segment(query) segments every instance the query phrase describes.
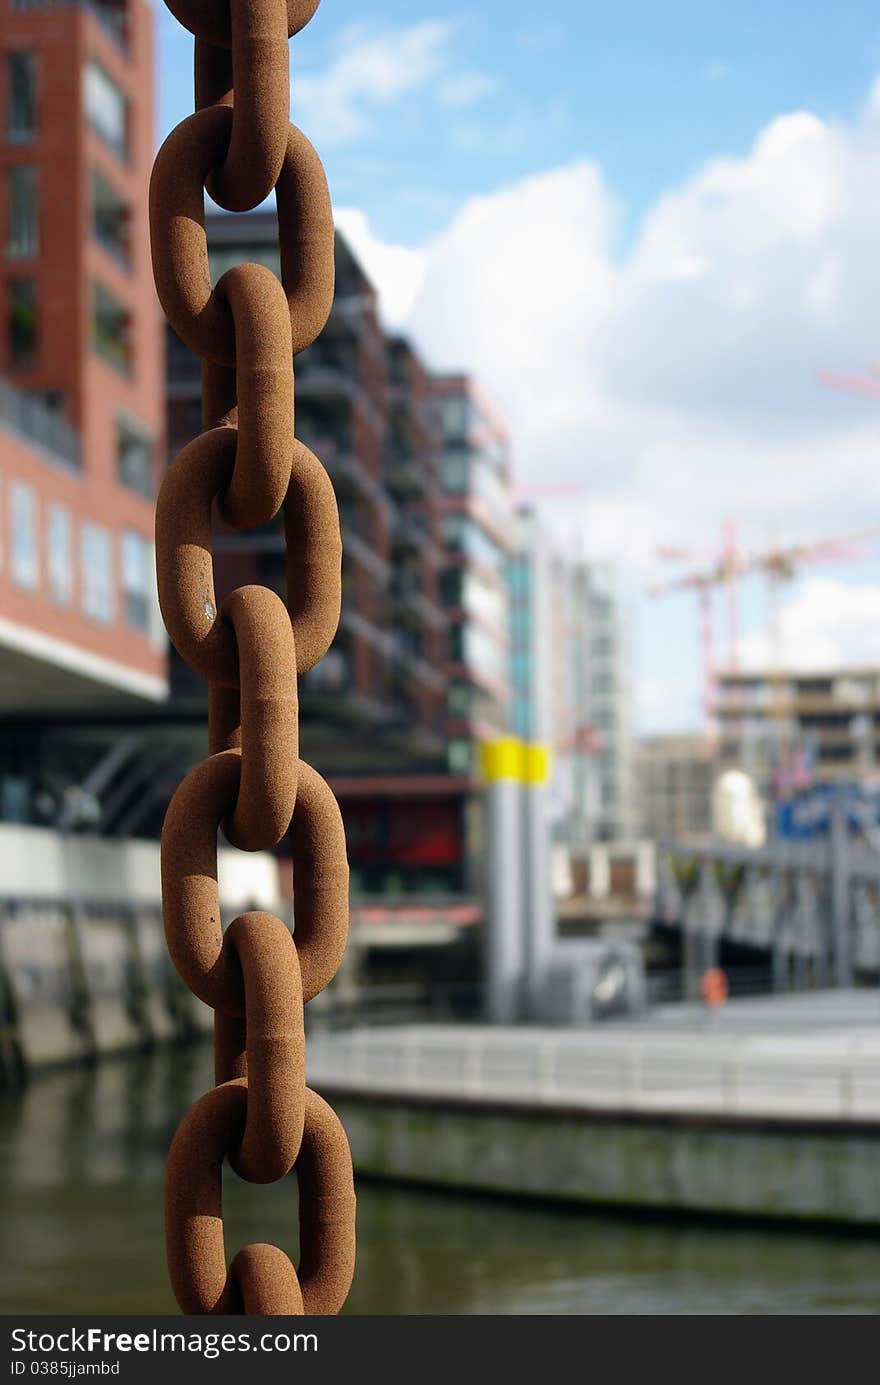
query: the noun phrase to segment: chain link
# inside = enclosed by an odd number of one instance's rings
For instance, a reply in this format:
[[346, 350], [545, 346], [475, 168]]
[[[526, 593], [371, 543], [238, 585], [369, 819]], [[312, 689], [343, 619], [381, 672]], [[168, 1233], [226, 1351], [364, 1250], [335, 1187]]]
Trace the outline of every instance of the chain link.
[[[162, 889], [166, 939], [174, 965], [192, 992], [215, 1011], [215, 1088], [194, 1104], [173, 1138], [166, 1174], [166, 1244], [171, 1286], [185, 1313], [334, 1314], [343, 1305], [353, 1275], [355, 1206], [351, 1158], [344, 1130], [330, 1107], [305, 1085], [304, 1005], [328, 985], [340, 963], [348, 934], [348, 869], [342, 818], [329, 786], [298, 754], [297, 678], [325, 655], [338, 627], [341, 596], [341, 538], [334, 490], [322, 463], [294, 436], [294, 355], [315, 340], [333, 301], [334, 231], [326, 180], [314, 148], [289, 121], [288, 38], [312, 18], [318, 0], [165, 0], [169, 9], [195, 36], [196, 112], [173, 130], [157, 155], [149, 193], [154, 276], [160, 301], [173, 329], [203, 360], [203, 433], [180, 452], [164, 478], [157, 503], [156, 544], [160, 605], [171, 640], [182, 657], [208, 680], [209, 756], [186, 777], [169, 804], [162, 836]], [[250, 1244], [227, 1265], [222, 1216], [222, 1164], [225, 1157], [242, 1177], [254, 1183], [272, 1183], [297, 1168], [300, 1205], [300, 1268], [274, 1245]], [[217, 879], [217, 839], [220, 826], [231, 844], [245, 851], [272, 850], [289, 831], [293, 865], [295, 936], [272, 914], [248, 911], [222, 930]], [[212, 517], [214, 505], [236, 529], [253, 529], [284, 515], [288, 604], [263, 586], [239, 587], [218, 607], [213, 574]], [[211, 287], [205, 229], [204, 187], [230, 211], [249, 210], [276, 190], [282, 281], [261, 265], [236, 265]]]

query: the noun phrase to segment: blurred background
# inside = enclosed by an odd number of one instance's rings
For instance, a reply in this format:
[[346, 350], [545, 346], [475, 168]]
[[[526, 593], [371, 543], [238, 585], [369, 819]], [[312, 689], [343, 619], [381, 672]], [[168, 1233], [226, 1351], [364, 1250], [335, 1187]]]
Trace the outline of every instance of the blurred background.
[[[375, 1313], [875, 1312], [880, 1290], [880, 481], [880, 363], [873, 295], [880, 210], [880, 27], [872, 6], [767, 3], [585, 6], [562, 0], [539, 23], [525, 0], [451, 9], [425, 0], [327, 0], [292, 46], [293, 116], [325, 158], [337, 219], [335, 305], [323, 334], [296, 362], [297, 432], [329, 469], [344, 538], [342, 622], [330, 653], [299, 683], [302, 753], [331, 783], [343, 810], [351, 869], [351, 943], [340, 975], [309, 1007], [309, 1078], [344, 1116], [359, 1181], [360, 1268], [348, 1310]], [[0, 0], [0, 1208], [7, 1233], [0, 1277], [2, 1311], [171, 1311], [162, 1262], [161, 1168], [173, 1128], [211, 1079], [210, 1016], [173, 975], [162, 939], [158, 839], [170, 794], [207, 751], [205, 686], [168, 647], [156, 599], [152, 514], [164, 467], [201, 430], [199, 363], [161, 318], [150, 270], [146, 188], [157, 144], [192, 109], [192, 39], [162, 6], [143, 0]], [[224, 921], [258, 906], [294, 922], [288, 841], [270, 855], [219, 850]], [[218, 595], [255, 581], [285, 593], [281, 525], [239, 533], [217, 523], [214, 550]], [[295, 1244], [295, 1189], [252, 1187], [227, 1179], [227, 1247], [260, 1238]], [[244, 259], [279, 268], [275, 209], [207, 214], [212, 278]]]

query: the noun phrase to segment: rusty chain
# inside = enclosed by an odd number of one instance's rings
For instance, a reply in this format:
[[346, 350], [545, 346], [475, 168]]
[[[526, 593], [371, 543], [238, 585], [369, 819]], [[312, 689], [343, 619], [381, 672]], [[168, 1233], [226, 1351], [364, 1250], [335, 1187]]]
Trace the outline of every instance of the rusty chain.
[[[290, 120], [288, 39], [310, 20], [319, 0], [166, 0], [169, 9], [195, 36], [195, 112], [172, 131], [156, 157], [150, 188], [151, 251], [158, 296], [173, 330], [203, 360], [203, 433], [179, 453], [164, 478], [157, 503], [156, 544], [160, 605], [171, 640], [182, 657], [209, 681], [209, 756], [181, 783], [169, 806], [162, 834], [162, 889], [166, 939], [173, 962], [188, 987], [215, 1012], [215, 1087], [192, 1106], [172, 1141], [166, 1176], [166, 1246], [172, 1290], [185, 1313], [336, 1314], [348, 1294], [354, 1267], [354, 1196], [351, 1157], [343, 1127], [330, 1107], [305, 1085], [303, 1006], [327, 985], [339, 967], [348, 932], [348, 866], [339, 808], [326, 782], [298, 757], [297, 678], [324, 656], [337, 630], [341, 596], [341, 539], [335, 494], [324, 466], [294, 435], [294, 355], [315, 340], [330, 313], [334, 282], [334, 230], [326, 179], [316, 152]], [[300, 1267], [275, 1245], [248, 1245], [226, 1267], [220, 1174], [224, 1157], [249, 1182], [272, 1183], [297, 1168], [300, 1209]], [[295, 940], [282, 920], [263, 912], [246, 912], [222, 932], [217, 879], [217, 836], [221, 826], [230, 843], [245, 851], [272, 850], [289, 830], [293, 861]], [[237, 529], [251, 529], [284, 515], [288, 605], [266, 587], [242, 586], [217, 607], [211, 549], [213, 502]], [[279, 222], [282, 281], [263, 266], [243, 263], [211, 285], [205, 232], [204, 187], [227, 211], [249, 211], [275, 189]]]

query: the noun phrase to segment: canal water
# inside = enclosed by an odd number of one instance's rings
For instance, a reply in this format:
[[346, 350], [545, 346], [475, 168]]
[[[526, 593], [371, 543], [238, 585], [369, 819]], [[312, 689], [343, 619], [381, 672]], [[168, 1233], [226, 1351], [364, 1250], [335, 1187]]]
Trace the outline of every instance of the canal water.
[[[635, 1220], [582, 1211], [454, 1196], [372, 1183], [358, 1186], [359, 1267], [347, 1311], [364, 1314], [825, 1314], [876, 1313], [880, 1304], [880, 1239], [678, 1222]], [[162, 1219], [162, 1184], [165, 1153], [175, 1126], [190, 1102], [211, 1083], [209, 1052], [202, 1048], [166, 1051], [38, 1077], [19, 1093], [0, 1094], [0, 1313], [157, 1313], [177, 1311], [165, 1282]], [[248, 1241], [271, 1240], [291, 1249], [296, 1245], [295, 1180], [268, 1187], [250, 1187], [229, 1174], [224, 1185], [227, 1249], [230, 1255]]]

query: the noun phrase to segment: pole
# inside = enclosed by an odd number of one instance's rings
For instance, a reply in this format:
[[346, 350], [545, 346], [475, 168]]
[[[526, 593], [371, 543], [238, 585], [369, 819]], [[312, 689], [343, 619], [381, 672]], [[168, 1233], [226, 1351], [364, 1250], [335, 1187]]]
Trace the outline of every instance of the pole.
[[513, 737], [481, 744], [481, 767], [486, 786], [486, 915], [484, 931], [484, 1007], [487, 1019], [494, 1024], [512, 1024], [521, 1016], [524, 961], [523, 921], [524, 917], [521, 812], [523, 745]]
[[540, 1018], [548, 965], [555, 938], [555, 914], [552, 886], [550, 835], [547, 808], [547, 786], [549, 778], [549, 751], [541, 743], [528, 743], [523, 746], [522, 789], [524, 864], [525, 1002], [529, 1018]]

